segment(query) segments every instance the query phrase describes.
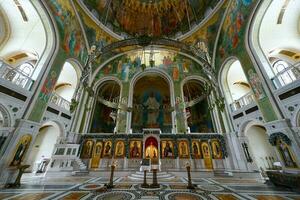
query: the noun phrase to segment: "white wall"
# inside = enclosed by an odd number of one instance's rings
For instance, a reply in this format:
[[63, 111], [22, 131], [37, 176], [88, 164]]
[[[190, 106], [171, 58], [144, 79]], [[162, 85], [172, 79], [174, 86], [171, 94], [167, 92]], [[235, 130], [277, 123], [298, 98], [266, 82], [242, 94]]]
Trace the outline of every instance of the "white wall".
[[233, 62], [228, 71], [227, 76], [227, 82], [229, 90], [231, 95], [231, 99], [228, 99], [229, 102], [227, 103], [232, 103], [233, 101], [238, 99], [240, 98], [251, 91], [250, 88], [239, 84], [235, 84], [233, 83], [239, 82], [243, 82], [248, 83], [247, 79], [242, 68], [241, 63], [237, 60], [234, 62]]
[[67, 86], [61, 87], [54, 91], [56, 92], [56, 93], [65, 99], [69, 101], [71, 101], [72, 98], [74, 94], [78, 81], [79, 76], [74, 67], [68, 62], [67, 61], [64, 65], [57, 82], [56, 85], [62, 84], [63, 83], [67, 83], [71, 85]]
[[42, 129], [38, 134], [35, 140], [31, 151], [28, 158], [27, 163], [31, 165], [31, 167], [29, 167], [35, 171], [37, 167], [35, 164], [37, 161], [41, 160], [42, 156], [44, 156], [44, 158], [51, 158], [54, 148], [55, 143], [56, 145], [57, 140], [60, 135], [60, 131], [59, 127], [56, 123], [52, 122], [48, 122], [42, 126], [49, 126], [49, 127]]
[[261, 167], [264, 169], [268, 167], [267, 161], [266, 161], [265, 157], [268, 156], [274, 157], [274, 158], [276, 162], [276, 155], [273, 148], [270, 143], [269, 144], [268, 137], [266, 131], [262, 127], [256, 126], [255, 125], [250, 127], [246, 130], [246, 135], [248, 139], [251, 153], [252, 153], [253, 159], [256, 163], [259, 169]]
[[23, 20], [19, 10], [15, 4], [13, 0], [0, 0], [0, 10], [6, 15], [11, 29], [10, 33], [10, 37], [6, 44], [0, 49], [0, 57], [5, 57], [9, 55], [14, 52], [20, 51], [31, 52], [40, 56], [43, 52], [45, 48], [46, 44], [46, 34], [41, 20], [38, 14], [33, 6], [29, 0], [19, 0], [19, 1], [23, 8], [28, 18], [27, 22]]

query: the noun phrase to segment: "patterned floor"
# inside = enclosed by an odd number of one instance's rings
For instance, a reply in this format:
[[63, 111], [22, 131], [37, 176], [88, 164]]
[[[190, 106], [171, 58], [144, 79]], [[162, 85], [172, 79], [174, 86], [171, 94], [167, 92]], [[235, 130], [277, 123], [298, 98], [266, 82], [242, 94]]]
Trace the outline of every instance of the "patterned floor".
[[300, 195], [285, 188], [280, 188], [264, 184], [261, 180], [247, 179], [223, 178], [201, 178], [193, 179], [193, 183], [197, 185], [196, 190], [190, 190], [186, 189], [187, 181], [185, 177], [177, 177], [172, 180], [161, 180], [161, 184], [159, 189], [142, 189], [139, 182], [130, 180], [126, 177], [116, 177], [114, 180], [116, 188], [107, 190], [103, 185], [108, 182], [108, 178], [98, 177], [67, 177], [63, 178], [57, 177], [52, 177], [32, 176], [26, 175], [22, 180], [22, 187], [18, 189], [0, 189], [0, 199], [19, 200], [36, 200], [45, 199], [62, 200], [85, 200], [89, 199], [102, 200], [133, 200], [137, 199], [148, 200], [197, 200], [235, 200], [239, 199], [244, 200], [300, 200]]

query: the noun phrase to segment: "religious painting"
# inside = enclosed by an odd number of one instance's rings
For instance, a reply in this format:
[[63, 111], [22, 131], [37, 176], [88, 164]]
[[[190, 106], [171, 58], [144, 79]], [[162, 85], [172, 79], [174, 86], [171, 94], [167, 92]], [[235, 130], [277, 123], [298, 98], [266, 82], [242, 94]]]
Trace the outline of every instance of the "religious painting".
[[130, 158], [142, 158], [142, 141], [138, 140], [134, 140], [130, 141]]
[[149, 75], [141, 78], [136, 82], [134, 89], [133, 100], [133, 104], [132, 125], [133, 131], [138, 133], [142, 132], [143, 128], [160, 128], [164, 132], [171, 133], [172, 125], [172, 119], [171, 114], [172, 110], [171, 107], [170, 94], [170, 90], [168, 82], [162, 77], [158, 75]]
[[209, 108], [207, 97], [205, 94], [204, 87], [199, 81], [195, 80], [191, 80], [186, 82], [183, 86], [183, 90], [185, 102], [187, 102], [188, 107], [186, 107], [186, 118], [188, 126], [190, 130], [190, 132], [195, 133], [208, 133], [213, 132], [213, 125]]
[[124, 156], [125, 150], [125, 146], [124, 141], [116, 141], [115, 146], [115, 158], [123, 158]]
[[298, 167], [296, 163], [295, 159], [290, 149], [289, 145], [288, 145], [281, 139], [277, 139], [276, 144], [276, 146], [280, 154], [281, 158], [281, 159], [284, 163], [285, 167], [290, 168], [296, 168]]
[[181, 140], [183, 141], [179, 141], [178, 145], [179, 157], [182, 158], [189, 158], [189, 153], [188, 142], [185, 140]]
[[212, 160], [210, 148], [208, 142], [201, 142], [201, 149], [204, 161], [205, 168], [208, 169], [213, 169], [213, 165]]
[[19, 166], [23, 160], [28, 149], [30, 145], [32, 138], [32, 136], [28, 134], [23, 136], [19, 139], [19, 141], [17, 145], [16, 151], [14, 155], [13, 159], [10, 164], [10, 166]]
[[164, 140], [162, 141], [161, 142], [161, 146], [162, 152], [161, 150], [162, 154], [162, 158], [174, 158], [174, 145], [173, 141], [168, 140]]
[[98, 168], [100, 159], [101, 157], [102, 152], [103, 148], [103, 143], [101, 141], [97, 141], [93, 149], [93, 151], [91, 163], [91, 168]]
[[198, 159], [201, 158], [201, 154], [200, 145], [198, 140], [193, 140], [192, 143], [192, 151], [193, 157], [194, 159]]
[[211, 143], [212, 150], [213, 154], [213, 158], [216, 159], [222, 159], [222, 151], [220, 143], [218, 140], [212, 140]]
[[145, 141], [145, 147], [144, 158], [151, 159], [151, 163], [153, 164], [157, 164], [158, 162], [158, 158], [160, 157], [158, 149], [158, 142], [156, 138], [152, 136], [148, 137]]
[[262, 98], [266, 97], [264, 91], [261, 80], [260, 79], [257, 73], [255, 73], [253, 69], [250, 69], [248, 72], [249, 80], [251, 87], [257, 100], [264, 99]]
[[112, 141], [108, 140], [110, 141], [106, 141], [104, 147], [103, 153], [103, 157], [111, 157], [112, 155], [111, 156], [112, 148]]
[[93, 146], [94, 146], [94, 141], [90, 140], [85, 140], [87, 141], [84, 141], [82, 150], [81, 154], [81, 158], [86, 159], [91, 158]]

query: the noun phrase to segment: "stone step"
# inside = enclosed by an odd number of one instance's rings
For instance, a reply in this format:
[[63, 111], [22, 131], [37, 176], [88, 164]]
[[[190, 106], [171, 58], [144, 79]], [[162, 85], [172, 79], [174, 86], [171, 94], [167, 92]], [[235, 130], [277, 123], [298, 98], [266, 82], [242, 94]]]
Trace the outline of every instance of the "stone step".
[[79, 171], [74, 171], [71, 173], [73, 177], [74, 176], [85, 176], [89, 174], [89, 171], [85, 170], [81, 170]]
[[[157, 179], [160, 180], [162, 179], [167, 180], [173, 179], [176, 177], [172, 174], [171, 174], [164, 172], [158, 172], [157, 175]], [[133, 180], [138, 180], [142, 181], [144, 178], [144, 173], [142, 172], [136, 172], [132, 174], [127, 177]], [[151, 179], [153, 178], [153, 174], [148, 172], [147, 173], [146, 179], [147, 177], [147, 179]]]
[[233, 173], [232, 172], [222, 171], [214, 171], [214, 176], [219, 177], [233, 177]]

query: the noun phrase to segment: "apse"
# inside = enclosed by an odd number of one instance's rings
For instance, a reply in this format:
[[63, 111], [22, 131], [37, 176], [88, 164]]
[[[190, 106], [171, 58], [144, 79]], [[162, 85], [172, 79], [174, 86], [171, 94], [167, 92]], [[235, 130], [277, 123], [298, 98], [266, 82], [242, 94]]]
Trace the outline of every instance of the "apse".
[[190, 132], [206, 133], [213, 132], [213, 128], [211, 118], [210, 110], [208, 109], [209, 105], [207, 100], [207, 96], [205, 94], [203, 86], [200, 81], [194, 80], [190, 80], [185, 83], [183, 87], [184, 98], [186, 105], [186, 119]]
[[93, 116], [91, 124], [90, 132], [93, 133], [113, 133], [116, 125], [117, 112], [118, 104], [120, 96], [120, 85], [115, 81], [107, 81], [105, 82], [99, 86], [97, 94], [93, 112]]
[[170, 96], [170, 87], [167, 81], [162, 77], [158, 74], [153, 73], [144, 76], [137, 81], [134, 87], [133, 92], [133, 105], [132, 126], [133, 132], [137, 133], [141, 133], [144, 128], [159, 128], [163, 132], [170, 133], [172, 128], [172, 122]]

